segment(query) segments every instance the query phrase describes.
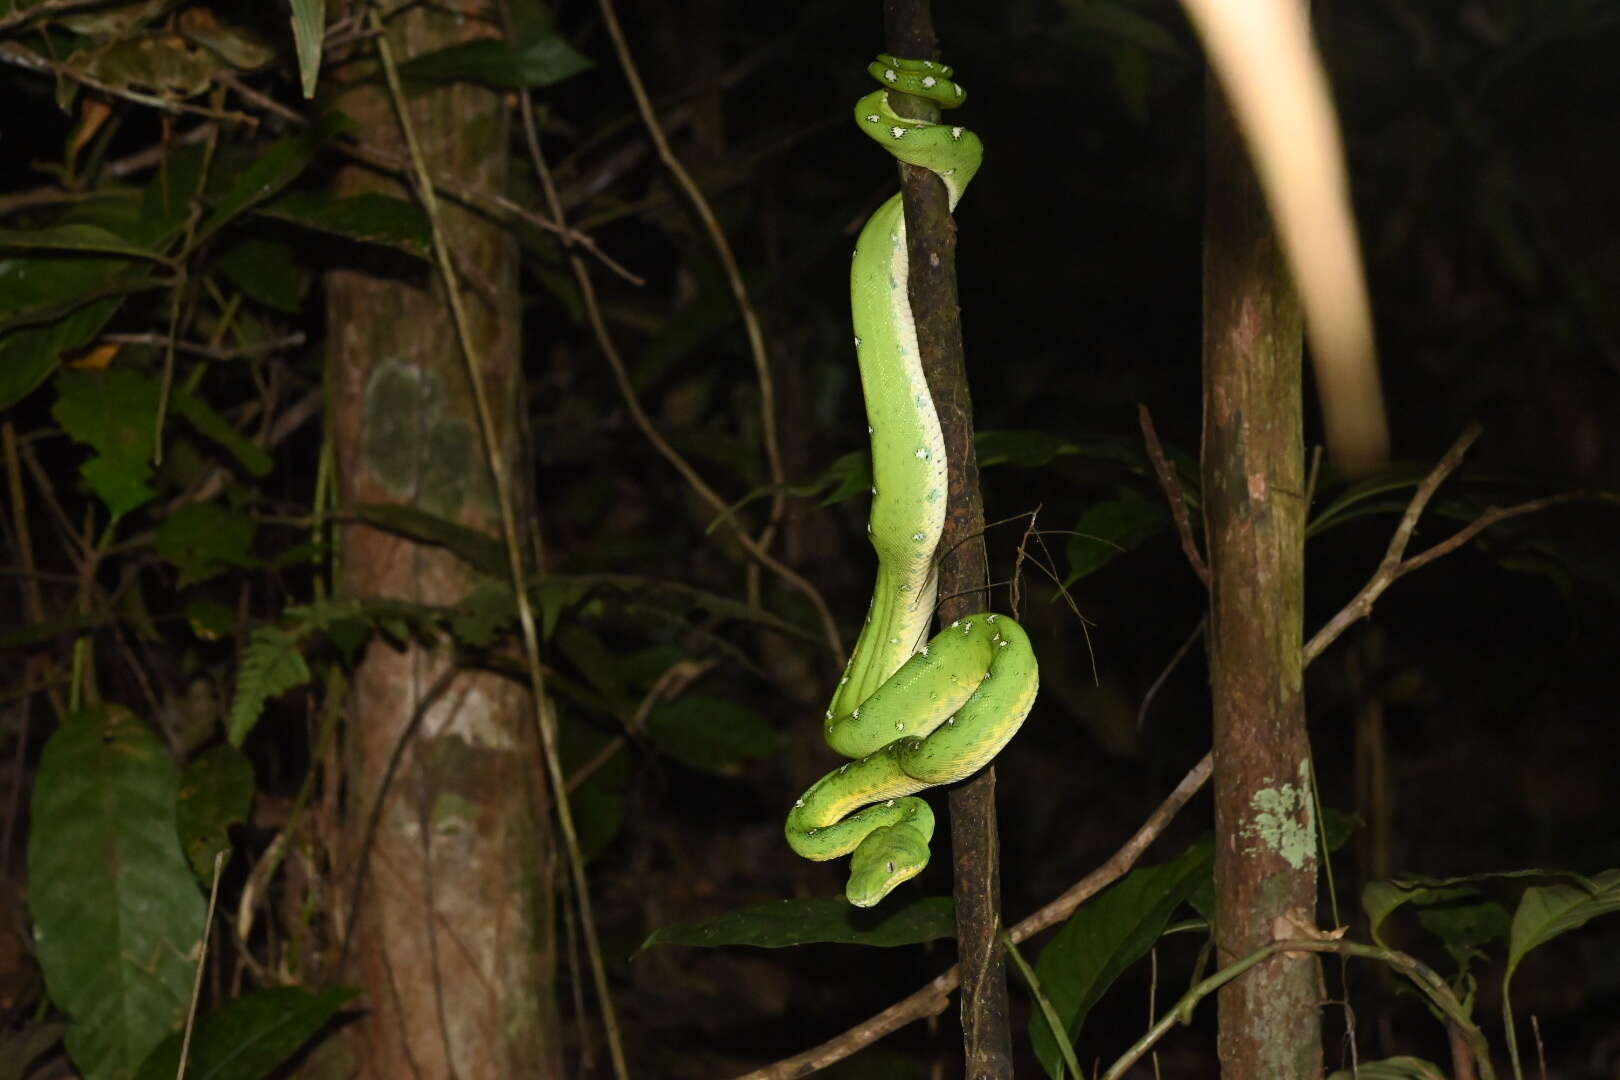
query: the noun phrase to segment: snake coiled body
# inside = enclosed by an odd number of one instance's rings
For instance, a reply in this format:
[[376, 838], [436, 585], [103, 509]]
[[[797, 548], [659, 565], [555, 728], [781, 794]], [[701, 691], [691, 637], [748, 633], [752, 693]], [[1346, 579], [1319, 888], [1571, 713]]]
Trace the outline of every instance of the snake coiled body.
[[[925, 644], [935, 605], [938, 547], [946, 510], [946, 455], [941, 429], [922, 370], [907, 289], [909, 269], [902, 204], [898, 193], [872, 215], [857, 240], [851, 271], [852, 318], [871, 443], [874, 486], [869, 536], [878, 556], [878, 572], [866, 622], [825, 716], [825, 736], [831, 748], [854, 760], [820, 779], [796, 801], [786, 820], [786, 837], [797, 854], [820, 861], [853, 853], [846, 895], [855, 906], [871, 906], [926, 867], [935, 819], [917, 791], [962, 780], [989, 763], [1021, 726], [1035, 699], [1039, 671], [1025, 631], [1012, 619], [985, 612], [959, 619]], [[952, 210], [980, 164], [983, 146], [970, 130], [898, 116], [881, 89], [861, 99], [854, 112], [859, 127], [898, 159], [932, 170], [945, 184]], [[966, 98], [946, 65], [882, 56], [869, 69], [883, 86], [929, 98], [948, 109]]]

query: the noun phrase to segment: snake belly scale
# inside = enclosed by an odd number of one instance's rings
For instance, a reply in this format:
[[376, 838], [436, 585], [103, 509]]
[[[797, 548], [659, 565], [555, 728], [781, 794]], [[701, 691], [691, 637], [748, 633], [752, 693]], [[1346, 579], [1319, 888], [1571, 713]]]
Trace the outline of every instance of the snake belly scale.
[[[852, 854], [846, 897], [857, 906], [870, 907], [926, 866], [935, 818], [918, 791], [962, 780], [990, 762], [1022, 725], [1036, 697], [1039, 670], [1027, 636], [1015, 620], [987, 612], [963, 617], [925, 643], [934, 610], [937, 579], [936, 551], [945, 521], [947, 460], [940, 424], [924, 377], [907, 290], [909, 269], [902, 200], [897, 193], [872, 215], [858, 238], [851, 269], [852, 316], [871, 446], [874, 487], [868, 534], [879, 559], [868, 617], [824, 718], [827, 744], [852, 760], [819, 780], [796, 801], [786, 820], [785, 834], [795, 853], [822, 861]], [[979, 166], [983, 146], [967, 129], [901, 117], [891, 109], [885, 88], [862, 98], [854, 110], [857, 126], [900, 160], [927, 168], [944, 182], [952, 210]], [[868, 68], [884, 87], [929, 98], [946, 109], [966, 98], [947, 65], [883, 56]]]

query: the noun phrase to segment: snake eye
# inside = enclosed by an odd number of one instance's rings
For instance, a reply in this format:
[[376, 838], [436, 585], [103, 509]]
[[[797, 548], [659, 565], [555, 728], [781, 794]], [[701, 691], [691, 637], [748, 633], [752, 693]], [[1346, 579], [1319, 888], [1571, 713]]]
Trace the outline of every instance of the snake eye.
[[896, 866], [892, 860], [887, 863], [887, 871], [891, 873], [895, 872]]

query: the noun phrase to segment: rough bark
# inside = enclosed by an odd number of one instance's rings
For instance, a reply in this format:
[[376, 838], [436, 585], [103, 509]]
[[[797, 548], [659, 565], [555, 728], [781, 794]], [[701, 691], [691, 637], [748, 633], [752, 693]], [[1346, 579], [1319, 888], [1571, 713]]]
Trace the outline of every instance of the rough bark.
[[[989, 607], [987, 558], [982, 537], [984, 520], [975, 452], [971, 397], [968, 389], [955, 272], [956, 228], [949, 211], [944, 187], [927, 170], [900, 166], [909, 248], [909, 291], [925, 373], [940, 418], [948, 461], [948, 510], [941, 542], [940, 617], [946, 620]], [[964, 1076], [979, 1080], [1013, 1076], [1005, 968], [1000, 943], [999, 849], [993, 765], [949, 792], [957, 939], [962, 977], [960, 1010], [965, 1051]], [[891, 54], [908, 58], [938, 58], [928, 0], [887, 0], [885, 6], [886, 48]], [[938, 121], [938, 112], [926, 103], [894, 94], [897, 111]]]
[[[1204, 264], [1204, 388], [1203, 479], [1211, 584], [1211, 612], [1208, 635], [1214, 714], [1216, 849], [1216, 941], [1222, 966], [1278, 939], [1310, 936], [1315, 927], [1316, 845], [1302, 689], [1303, 545], [1305, 512], [1301, 401], [1301, 313], [1261, 196], [1220, 90], [1212, 81], [1207, 91], [1207, 191]], [[1218, 1048], [1224, 1077], [1288, 1080], [1321, 1076], [1318, 966], [1312, 957], [1281, 955], [1252, 970], [1220, 991]]]
[[[547, 842], [530, 707], [522, 687], [489, 674], [455, 674], [450, 645], [372, 641], [355, 675], [346, 739], [345, 887], [363, 869], [357, 888], [340, 897], [343, 910], [358, 904], [345, 979], [366, 988], [368, 1013], [349, 1032], [361, 1077], [497, 1078], [558, 1075]], [[463, 356], [440, 279], [417, 264], [389, 274], [339, 271], [328, 279], [331, 417], [343, 504], [403, 504], [498, 535], [498, 511]], [[443, 207], [498, 432], [500, 451], [518, 462], [520, 388], [515, 248], [505, 232], [452, 204]], [[507, 115], [499, 96], [467, 83], [411, 98], [411, 115], [431, 171], [471, 187], [498, 192], [505, 187]], [[341, 585], [345, 595], [449, 605], [467, 595], [470, 573], [453, 555], [360, 524], [342, 530]], [[387, 21], [390, 42], [399, 60], [495, 31], [497, 10], [464, 5], [460, 16], [418, 6]], [[367, 146], [404, 161], [406, 152], [397, 117], [367, 52], [339, 73], [349, 85], [335, 103], [355, 118]], [[376, 174], [351, 169], [338, 179], [343, 194], [375, 190], [409, 198], [407, 190]]]

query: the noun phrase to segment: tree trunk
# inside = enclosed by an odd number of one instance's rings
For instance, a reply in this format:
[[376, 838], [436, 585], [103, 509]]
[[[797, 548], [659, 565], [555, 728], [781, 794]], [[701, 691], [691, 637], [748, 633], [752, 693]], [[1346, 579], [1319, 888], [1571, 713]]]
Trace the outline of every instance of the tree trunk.
[[[1301, 389], [1302, 316], [1264, 202], [1219, 89], [1212, 79], [1207, 89], [1208, 140], [1204, 270], [1204, 382], [1203, 483], [1211, 581], [1209, 649], [1214, 715], [1216, 846], [1216, 942], [1222, 967], [1278, 939], [1309, 936], [1315, 927], [1316, 837], [1302, 689], [1303, 533], [1305, 514]], [[1275, 956], [1225, 987], [1219, 997], [1219, 1051], [1223, 1077], [1292, 1080], [1321, 1076], [1318, 966], [1310, 956]]]
[[[488, 673], [456, 673], [449, 642], [398, 644], [373, 639], [355, 675], [346, 746], [347, 789], [343, 883], [342, 911], [358, 906], [344, 977], [367, 989], [367, 1016], [351, 1029], [359, 1076], [378, 1078], [494, 1078], [561, 1075], [554, 999], [549, 843], [532, 718], [524, 688]], [[335, 272], [328, 281], [332, 423], [343, 505], [386, 503], [409, 506], [499, 536], [499, 514], [463, 356], [441, 280], [418, 263], [389, 278], [356, 271]], [[521, 391], [515, 249], [505, 231], [445, 201], [443, 224], [459, 266], [475, 350], [499, 426], [494, 438], [512, 466], [519, 460]], [[430, 172], [471, 187], [501, 193], [506, 179], [508, 116], [498, 94], [462, 83], [410, 98], [411, 114]], [[360, 524], [342, 530], [341, 583], [345, 595], [455, 605], [470, 589], [470, 572], [455, 556]], [[398, 60], [497, 31], [495, 6], [461, 15], [389, 2], [388, 38]], [[369, 54], [340, 75], [353, 80], [336, 104], [356, 119], [367, 147], [405, 161], [407, 154], [396, 114]], [[375, 190], [410, 198], [407, 189], [375, 174], [352, 168], [338, 180], [344, 195]]]

